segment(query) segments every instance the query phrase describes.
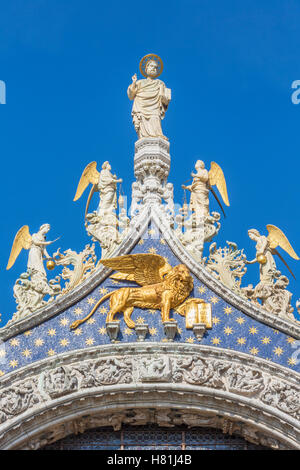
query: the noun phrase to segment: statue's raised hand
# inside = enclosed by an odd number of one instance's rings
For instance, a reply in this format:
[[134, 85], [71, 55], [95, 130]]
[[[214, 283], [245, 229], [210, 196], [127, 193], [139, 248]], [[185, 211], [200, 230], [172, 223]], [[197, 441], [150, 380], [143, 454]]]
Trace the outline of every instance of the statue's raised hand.
[[136, 84], [137, 78], [137, 74], [136, 73], [132, 76], [132, 80], [133, 84]]

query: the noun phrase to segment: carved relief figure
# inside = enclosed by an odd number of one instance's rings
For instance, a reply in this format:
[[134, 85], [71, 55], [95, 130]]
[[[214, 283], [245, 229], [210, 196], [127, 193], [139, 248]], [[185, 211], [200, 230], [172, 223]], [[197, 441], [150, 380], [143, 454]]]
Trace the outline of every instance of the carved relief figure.
[[139, 139], [146, 137], [161, 137], [166, 139], [162, 132], [161, 121], [164, 117], [169, 103], [171, 99], [171, 90], [166, 87], [163, 81], [156, 79], [162, 73], [163, 65], [161, 59], [154, 54], [149, 54], [142, 59], [140, 63], [140, 70], [145, 79], [137, 80], [137, 75], [133, 74], [132, 82], [127, 91], [129, 99], [133, 101], [132, 115], [133, 123]]

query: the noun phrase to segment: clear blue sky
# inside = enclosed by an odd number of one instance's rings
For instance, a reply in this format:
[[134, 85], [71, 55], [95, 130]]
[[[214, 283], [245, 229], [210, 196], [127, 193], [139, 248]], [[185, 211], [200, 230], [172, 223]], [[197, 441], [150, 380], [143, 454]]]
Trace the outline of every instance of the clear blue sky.
[[[174, 183], [176, 201], [182, 202], [181, 183], [188, 179], [196, 160], [200, 158], [208, 164], [212, 159], [221, 165], [226, 176], [231, 205], [216, 241], [221, 246], [228, 240], [237, 242], [251, 260], [255, 254], [254, 243], [248, 238], [247, 229], [256, 228], [264, 234], [266, 223], [274, 224], [285, 232], [295, 249], [300, 254], [299, 179], [299, 139], [300, 105], [291, 104], [292, 82], [300, 78], [300, 2], [295, 0], [212, 0], [103, 2], [98, 0], [11, 0], [1, 3], [0, 26], [0, 77], [7, 85], [7, 105], [0, 105], [1, 199], [0, 268], [2, 326], [16, 309], [12, 289], [17, 276], [26, 269], [27, 252], [23, 252], [9, 272], [5, 270], [13, 239], [18, 229], [28, 223], [32, 234], [42, 223], [49, 222], [52, 228], [48, 238], [62, 237], [53, 248], [81, 250], [89, 240], [84, 229], [83, 216], [86, 196], [76, 203], [71, 202], [82, 170], [91, 161], [110, 161], [114, 172], [124, 180], [123, 191], [129, 195], [133, 176], [133, 153], [136, 136], [130, 119], [131, 103], [127, 97], [126, 90], [142, 56], [152, 51], [163, 58], [165, 69], [161, 77], [172, 90], [172, 101], [162, 126], [171, 143], [172, 166], [169, 181]], [[293, 293], [293, 304], [300, 295], [300, 264], [285, 255], [298, 280], [290, 282], [289, 288]], [[243, 282], [257, 283], [258, 265], [251, 265]], [[287, 275], [286, 269], [279, 260], [278, 267]]]

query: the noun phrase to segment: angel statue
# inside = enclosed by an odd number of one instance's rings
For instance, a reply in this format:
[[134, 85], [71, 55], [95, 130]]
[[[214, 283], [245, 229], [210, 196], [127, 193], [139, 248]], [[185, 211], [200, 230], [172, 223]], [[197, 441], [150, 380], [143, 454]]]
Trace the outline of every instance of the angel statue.
[[268, 236], [261, 235], [256, 229], [250, 229], [248, 232], [250, 239], [256, 242], [256, 256], [252, 261], [244, 260], [248, 264], [259, 263], [260, 280], [254, 289], [251, 285], [243, 289], [249, 299], [255, 302], [260, 299], [264, 308], [274, 314], [288, 317], [294, 320], [293, 309], [291, 305], [291, 298], [292, 294], [285, 289], [289, 282], [287, 277], [282, 275], [277, 269], [274, 255], [278, 255], [294, 278], [295, 277], [288, 265], [276, 248], [279, 246], [287, 252], [294, 259], [299, 260], [298, 256], [292, 247], [287, 238], [281, 230], [273, 225], [267, 225]]
[[137, 80], [137, 75], [133, 74], [132, 82], [129, 86], [127, 91], [129, 99], [133, 101], [132, 115], [133, 123], [139, 139], [146, 137], [159, 137], [167, 139], [162, 133], [161, 122], [165, 115], [169, 103], [171, 99], [171, 90], [166, 87], [163, 81], [156, 79], [162, 73], [163, 65], [161, 58], [154, 54], [148, 54], [141, 59], [140, 64], [140, 72], [146, 79]]
[[225, 204], [229, 207], [229, 203], [225, 178], [221, 168], [216, 162], [211, 162], [211, 167], [209, 171], [205, 170], [205, 165], [203, 161], [199, 160], [196, 163], [195, 168], [198, 172], [190, 174], [193, 179], [192, 184], [188, 186], [182, 185], [182, 188], [190, 191], [191, 193], [190, 203], [189, 207], [191, 211], [195, 213], [196, 221], [198, 221], [200, 217], [209, 217], [209, 191], [211, 191], [218, 203], [225, 217], [225, 214], [223, 208], [212, 186], [216, 185], [220, 193]]
[[23, 248], [29, 250], [27, 268], [31, 273], [31, 277], [39, 275], [46, 278], [46, 272], [44, 266], [44, 259], [51, 259], [45, 247], [55, 242], [57, 239], [53, 241], [46, 241], [46, 235], [50, 229], [50, 224], [43, 224], [37, 233], [30, 235], [28, 226], [26, 225], [20, 228], [15, 237], [6, 270], [9, 270], [14, 264], [22, 249]]
[[116, 191], [117, 187], [117, 183], [121, 183], [123, 179], [119, 179], [111, 173], [111, 167], [108, 161], [103, 163], [100, 173], [97, 169], [97, 162], [92, 162], [87, 165], [83, 172], [78, 185], [74, 200], [75, 201], [79, 199], [87, 187], [90, 183], [93, 185], [90, 191], [86, 205], [85, 216], [86, 216], [92, 196], [95, 192], [99, 192], [100, 200], [97, 210], [97, 214], [100, 216], [106, 215], [108, 213], [114, 212], [117, 206], [117, 195]]
[[[6, 269], [11, 269], [22, 249], [28, 249], [29, 251], [27, 266], [27, 272], [21, 274], [16, 282], [13, 290], [17, 305], [17, 311], [14, 315], [11, 321], [15, 321], [20, 319], [31, 313], [35, 310], [45, 305], [48, 301], [52, 301], [56, 295], [60, 294], [61, 288], [59, 283], [61, 278], [57, 276], [49, 281], [47, 279], [46, 272], [44, 266], [44, 259], [48, 259], [47, 264], [48, 269], [54, 269], [55, 263], [48, 253], [45, 247], [57, 241], [46, 241], [46, 235], [50, 229], [50, 224], [43, 224], [37, 233], [30, 235], [28, 226], [26, 225], [20, 228], [15, 237]], [[50, 296], [46, 302], [45, 296]]]
[[256, 258], [250, 261], [246, 261], [247, 264], [252, 264], [256, 262], [260, 263], [260, 282], [271, 284], [273, 284], [274, 274], [277, 270], [275, 261], [273, 255], [277, 255], [285, 265], [294, 278], [295, 276], [281, 255], [275, 247], [279, 246], [283, 249], [293, 258], [297, 260], [300, 259], [292, 247], [284, 233], [277, 227], [269, 224], [266, 227], [268, 231], [268, 236], [261, 235], [256, 229], [250, 229], [248, 232], [250, 239], [256, 242]]

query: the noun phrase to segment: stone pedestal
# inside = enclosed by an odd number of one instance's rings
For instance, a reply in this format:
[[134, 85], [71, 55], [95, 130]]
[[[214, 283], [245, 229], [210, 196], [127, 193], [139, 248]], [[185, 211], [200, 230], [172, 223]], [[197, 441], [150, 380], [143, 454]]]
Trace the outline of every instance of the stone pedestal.
[[177, 332], [177, 322], [175, 321], [166, 321], [168, 322], [163, 322], [164, 330], [164, 332], [168, 341], [173, 341], [175, 336]]
[[135, 144], [134, 168], [135, 176], [139, 185], [140, 189], [143, 194], [143, 203], [160, 203], [170, 170], [169, 142], [162, 138], [144, 138], [138, 140]]
[[140, 342], [144, 341], [147, 334], [149, 330], [148, 324], [136, 324], [135, 326], [135, 330], [137, 337], [137, 341]]
[[115, 321], [111, 322], [107, 322], [106, 325], [106, 330], [109, 337], [112, 343], [116, 342], [120, 328], [120, 322], [118, 321]]
[[193, 330], [194, 334], [199, 342], [200, 341], [201, 341], [206, 330], [206, 325], [203, 323], [195, 323], [193, 326]]

